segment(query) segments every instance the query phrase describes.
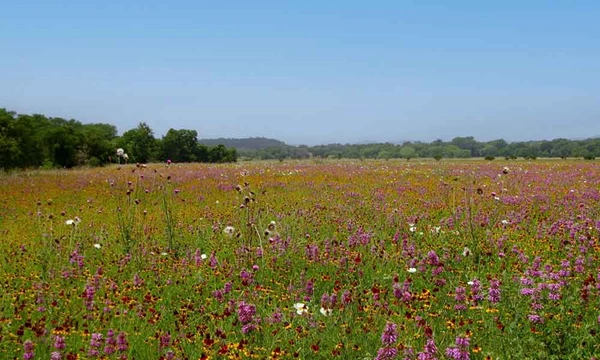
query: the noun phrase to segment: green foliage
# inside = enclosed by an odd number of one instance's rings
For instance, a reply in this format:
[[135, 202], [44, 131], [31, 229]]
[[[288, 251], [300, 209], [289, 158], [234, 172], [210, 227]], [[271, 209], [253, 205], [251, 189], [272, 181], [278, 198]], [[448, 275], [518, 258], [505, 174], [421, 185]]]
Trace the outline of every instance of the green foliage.
[[99, 123], [83, 124], [75, 120], [67, 120], [60, 118], [50, 118], [43, 115], [18, 115], [0, 107], [0, 169], [27, 168], [70, 168], [83, 165], [90, 166], [100, 166], [113, 162], [123, 162], [128, 160], [116, 156], [116, 148], [123, 148], [128, 155], [129, 161], [142, 163], [170, 159], [177, 162], [235, 162], [237, 158], [236, 148], [227, 148], [223, 145], [211, 148], [198, 143], [196, 130], [170, 130], [163, 139], [155, 139], [152, 129], [145, 123], [140, 123], [136, 128], [125, 132], [121, 137], [117, 137], [117, 130], [114, 125]]
[[342, 158], [353, 159], [362, 159], [377, 158], [381, 159], [400, 158], [410, 159], [415, 158], [440, 158], [501, 157], [508, 159], [516, 159], [520, 157], [532, 160], [541, 157], [546, 158], [550, 157], [565, 158], [571, 157], [600, 156], [600, 138], [581, 140], [556, 139], [551, 141], [533, 141], [509, 143], [502, 139], [493, 140], [488, 142], [478, 142], [472, 137], [458, 137], [449, 142], [437, 140], [430, 143], [416, 142], [406, 142], [402, 144], [383, 143], [363, 144], [333, 144], [313, 146], [292, 146], [285, 144], [252, 150], [243, 147], [236, 147], [241, 156], [247, 159], [277, 159], [286, 158], [299, 159], [313, 157], [338, 159]]
[[138, 126], [137, 128], [125, 132], [118, 142], [120, 148], [124, 148], [132, 162], [145, 163], [155, 160], [156, 148], [156, 142], [152, 130], [146, 123], [142, 122]]
[[162, 140], [162, 159], [169, 159], [174, 162], [193, 162], [197, 160], [198, 148], [199, 144], [197, 138], [198, 133], [194, 130], [181, 130], [169, 129], [169, 130]]

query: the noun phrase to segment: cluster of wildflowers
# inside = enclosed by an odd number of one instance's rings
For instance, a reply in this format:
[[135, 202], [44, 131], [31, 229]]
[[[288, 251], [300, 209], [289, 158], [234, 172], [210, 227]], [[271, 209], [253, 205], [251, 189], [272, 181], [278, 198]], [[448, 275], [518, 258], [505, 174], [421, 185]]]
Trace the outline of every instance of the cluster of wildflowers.
[[420, 360], [437, 360], [437, 358], [438, 350], [434, 340], [432, 338], [428, 338], [424, 347], [423, 351], [418, 353], [417, 355], [417, 359]]
[[387, 322], [382, 333], [381, 337], [381, 341], [383, 346], [378, 350], [375, 360], [384, 360], [393, 359], [397, 357], [398, 352], [394, 345], [398, 340], [398, 336], [397, 325], [391, 322]]
[[488, 301], [489, 301], [493, 304], [495, 304], [501, 301], [500, 281], [496, 279], [492, 279], [491, 281], [490, 279], [490, 286], [488, 294]]
[[259, 319], [255, 318], [256, 312], [256, 306], [252, 304], [246, 303], [245, 301], [241, 301], [238, 305], [237, 310], [238, 320], [242, 325], [242, 333], [246, 334], [256, 329], [258, 320]]
[[458, 360], [469, 360], [470, 358], [469, 350], [470, 344], [470, 339], [467, 337], [457, 337], [455, 340], [455, 346], [448, 347], [445, 352], [446, 356], [451, 359]]
[[23, 344], [24, 348], [24, 352], [23, 359], [25, 360], [29, 360], [34, 359], [35, 355], [34, 346], [33, 342], [30, 340], [26, 340]]
[[87, 355], [91, 357], [96, 357], [100, 355], [100, 351], [99, 350], [102, 345], [101, 341], [103, 337], [101, 333], [92, 333], [89, 345], [89, 347]]
[[331, 296], [326, 293], [323, 293], [323, 294], [320, 301], [321, 306], [320, 310], [319, 310], [321, 314], [325, 316], [329, 316], [333, 313], [333, 309], [337, 301], [337, 296], [334, 292]]

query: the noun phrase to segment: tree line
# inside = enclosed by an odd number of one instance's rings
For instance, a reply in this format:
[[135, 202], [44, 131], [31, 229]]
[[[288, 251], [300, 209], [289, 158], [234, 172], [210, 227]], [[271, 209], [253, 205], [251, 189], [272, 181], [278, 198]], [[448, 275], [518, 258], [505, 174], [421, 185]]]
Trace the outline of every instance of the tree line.
[[548, 158], [582, 158], [590, 160], [600, 156], [600, 138], [593, 138], [582, 140], [570, 140], [562, 138], [552, 140], [513, 142], [508, 142], [502, 139], [485, 142], [476, 141], [471, 135], [467, 137], [457, 137], [449, 141], [436, 140], [430, 143], [422, 142], [405, 142], [401, 144], [385, 143], [363, 144], [333, 144], [313, 146], [302, 145], [298, 146], [274, 146], [258, 149], [238, 149], [239, 158], [250, 159], [277, 159], [294, 158], [298, 159], [313, 157], [328, 158], [379, 159], [402, 158], [406, 159], [419, 158], [464, 158], [481, 157], [491, 160], [495, 158], [518, 158], [535, 159], [539, 157]]
[[[25, 168], [43, 168], [86, 166], [99, 166], [111, 163], [120, 163], [124, 162], [143, 163], [168, 161], [177, 162], [210, 162], [214, 163], [233, 162], [237, 161], [237, 152], [235, 148], [228, 148], [223, 145], [207, 146], [199, 143], [197, 130], [171, 129], [161, 138], [156, 138], [151, 128], [145, 123], [140, 123], [136, 128], [129, 130], [118, 136], [116, 126], [108, 124], [100, 123], [83, 124], [78, 121], [35, 114], [31, 115], [19, 114], [0, 108], [0, 169]], [[123, 149], [122, 155], [117, 155], [117, 149]]]

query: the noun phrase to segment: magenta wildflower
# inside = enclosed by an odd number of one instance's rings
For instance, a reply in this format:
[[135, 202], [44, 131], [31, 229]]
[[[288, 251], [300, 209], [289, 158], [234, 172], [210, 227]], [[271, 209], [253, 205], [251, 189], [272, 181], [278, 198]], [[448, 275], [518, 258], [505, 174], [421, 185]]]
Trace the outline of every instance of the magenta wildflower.
[[253, 321], [254, 320], [254, 316], [256, 312], [256, 308], [255, 305], [249, 304], [244, 301], [242, 301], [238, 304], [238, 308], [237, 312], [238, 316], [238, 320], [244, 325], [249, 323]]
[[91, 336], [90, 343], [90, 347], [87, 354], [90, 357], [96, 357], [100, 354], [98, 349], [99, 349], [101, 345], [101, 341], [103, 337], [102, 334], [98, 333], [93, 333]]
[[543, 318], [536, 314], [531, 314], [529, 315], [528, 316], [528, 320], [532, 323], [543, 323]]
[[64, 350], [66, 346], [65, 343], [65, 338], [61, 336], [57, 335], [54, 339], [55, 339], [53, 347], [58, 350]]
[[32, 341], [30, 340], [26, 340], [23, 344], [24, 348], [24, 352], [23, 359], [25, 360], [29, 360], [34, 358], [35, 354], [34, 349], [34, 345]]
[[160, 348], [168, 348], [170, 345], [171, 339], [171, 335], [168, 333], [164, 333], [164, 334], [160, 336]]
[[501, 298], [501, 292], [499, 287], [500, 285], [500, 281], [496, 279], [492, 279], [490, 282], [490, 287], [488, 295], [488, 300], [492, 303], [494, 304], [500, 302]]
[[104, 336], [100, 333], [94, 333], [91, 335], [90, 346], [95, 347], [97, 347], [96, 348], [101, 346], [100, 340], [101, 341], [103, 337]]
[[384, 360], [395, 359], [397, 356], [397, 349], [392, 347], [384, 347], [379, 349], [376, 358], [375, 356], [375, 360]]
[[455, 294], [454, 298], [457, 303], [454, 307], [455, 310], [459, 311], [466, 310], [466, 306], [464, 303], [466, 299], [466, 289], [463, 287], [457, 287], [455, 290]]
[[242, 334], [247, 334], [252, 331], [256, 329], [256, 325], [252, 323], [250, 323], [242, 326]]
[[452, 359], [457, 360], [470, 360], [469, 349], [470, 343], [470, 339], [466, 337], [457, 337], [455, 340], [455, 345], [457, 346], [448, 347], [445, 352], [446, 356]]
[[209, 266], [213, 269], [215, 269], [217, 267], [218, 263], [217, 259], [214, 253], [215, 252], [212, 252], [209, 261]]
[[348, 290], [346, 290], [342, 295], [342, 296], [341, 300], [344, 305], [349, 305], [352, 301], [352, 296], [350, 291]]
[[126, 333], [121, 331], [117, 337], [117, 347], [118, 351], [123, 352], [128, 350], [128, 346], [129, 346], [128, 342], [126, 338]]
[[382, 334], [381, 337], [382, 344], [385, 346], [390, 346], [394, 344], [395, 344], [398, 339], [397, 325], [396, 324], [391, 322], [387, 322], [385, 326]]

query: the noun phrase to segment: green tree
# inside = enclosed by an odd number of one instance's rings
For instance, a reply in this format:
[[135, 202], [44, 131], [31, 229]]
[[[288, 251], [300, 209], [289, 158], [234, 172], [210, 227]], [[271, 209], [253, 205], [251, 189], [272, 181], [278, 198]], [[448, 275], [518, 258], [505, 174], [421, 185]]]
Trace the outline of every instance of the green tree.
[[405, 145], [401, 147], [400, 154], [401, 157], [406, 159], [409, 160], [412, 158], [413, 158], [417, 157], [417, 153], [415, 149], [411, 146]]
[[117, 137], [117, 128], [113, 125], [98, 123], [93, 123], [91, 124], [85, 124], [82, 126], [83, 140], [83, 146], [82, 150], [86, 163], [93, 166], [107, 164], [110, 158], [115, 156], [115, 141]]
[[154, 137], [152, 130], [146, 123], [142, 122], [134, 129], [125, 132], [118, 142], [118, 145], [125, 150], [131, 160], [135, 162], [146, 163], [155, 159], [156, 155], [156, 140]]
[[83, 134], [81, 130], [81, 123], [74, 120], [67, 121], [61, 118], [50, 118], [51, 125], [41, 136], [43, 144], [43, 152], [45, 160], [57, 166], [70, 168], [79, 164], [79, 151], [82, 147], [83, 141]]
[[193, 162], [197, 160], [196, 154], [197, 152], [197, 147], [199, 146], [197, 138], [198, 135], [196, 130], [181, 130], [169, 129], [169, 130], [162, 140], [162, 152], [161, 156], [163, 160], [169, 159], [175, 162]]

